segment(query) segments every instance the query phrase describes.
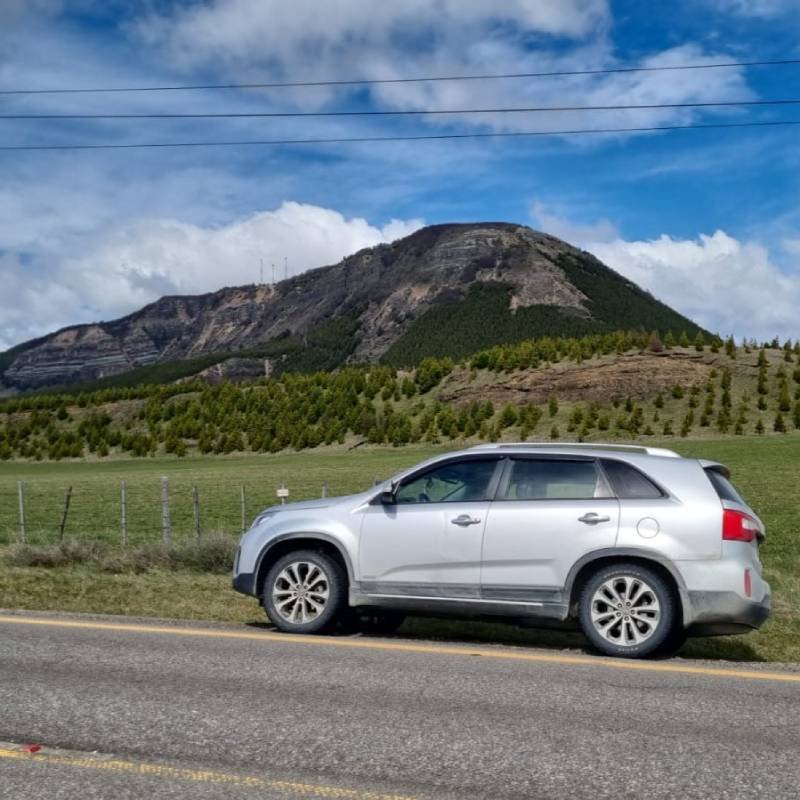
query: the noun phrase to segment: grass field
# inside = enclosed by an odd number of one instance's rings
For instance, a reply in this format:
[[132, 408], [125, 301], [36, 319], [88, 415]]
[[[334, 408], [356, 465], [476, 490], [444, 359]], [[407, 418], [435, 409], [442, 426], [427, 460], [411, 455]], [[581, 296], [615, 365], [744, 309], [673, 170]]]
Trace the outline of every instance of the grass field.
[[132, 544], [156, 540], [161, 536], [161, 475], [169, 478], [172, 527], [176, 539], [193, 536], [192, 486], [198, 487], [203, 532], [239, 533], [241, 528], [241, 486], [245, 487], [247, 524], [262, 509], [277, 502], [276, 489], [284, 483], [290, 490], [290, 500], [320, 497], [325, 482], [331, 495], [350, 493], [368, 488], [378, 476], [381, 480], [437, 451], [433, 448], [408, 447], [347, 450], [343, 448], [274, 455], [250, 455], [178, 458], [111, 460], [87, 462], [0, 463], [0, 545], [19, 540], [18, 481], [24, 481], [27, 537], [31, 544], [53, 542], [57, 537], [66, 487], [71, 486], [73, 490], [66, 531], [67, 535], [118, 541], [120, 536], [120, 507], [121, 481], [126, 480], [129, 540]]
[[[275, 489], [284, 482], [294, 499], [319, 496], [324, 481], [333, 495], [367, 488], [376, 476], [385, 477], [443, 448], [408, 447], [395, 449], [323, 450], [284, 455], [116, 461], [98, 463], [0, 464], [0, 536], [7, 545], [18, 536], [16, 484], [19, 479], [26, 482], [29, 536], [34, 541], [54, 540], [65, 486], [73, 485], [74, 495], [67, 536], [113, 539], [119, 536], [119, 484], [123, 478], [128, 484], [131, 544], [160, 537], [159, 479], [163, 474], [170, 478], [173, 520], [176, 539], [192, 535], [191, 486], [199, 486], [205, 531], [237, 532], [240, 525], [239, 486], [246, 486], [250, 517], [263, 506], [276, 502]], [[761, 552], [774, 593], [774, 616], [761, 631], [746, 636], [690, 642], [685, 652], [690, 655], [755, 660], [800, 661], [800, 540], [795, 523], [797, 499], [800, 495], [800, 435], [778, 437], [739, 437], [728, 439], [672, 441], [667, 444], [686, 455], [714, 458], [731, 466], [735, 482], [768, 525], [768, 539]], [[48, 569], [5, 567], [0, 576], [0, 607], [60, 610], [236, 621], [262, 620], [262, 613], [255, 603], [231, 593], [227, 577], [186, 572], [104, 575], [83, 567]], [[412, 622], [406, 632], [424, 635], [488, 638], [560, 645], [578, 640], [563, 636], [476, 624]]]

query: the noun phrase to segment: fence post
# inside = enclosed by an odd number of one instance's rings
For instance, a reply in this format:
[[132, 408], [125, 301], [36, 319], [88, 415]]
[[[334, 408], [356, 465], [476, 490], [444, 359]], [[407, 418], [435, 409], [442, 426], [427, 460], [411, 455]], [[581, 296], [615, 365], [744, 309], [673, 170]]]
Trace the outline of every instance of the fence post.
[[163, 541], [165, 545], [170, 546], [172, 539], [172, 530], [170, 510], [169, 487], [167, 477], [161, 477], [161, 484], [162, 518], [162, 525]]
[[63, 541], [64, 537], [68, 513], [70, 505], [72, 490], [72, 486], [69, 486], [65, 492], [64, 502], [59, 531], [59, 541]]
[[324, 481], [322, 487], [322, 491], [321, 495], [322, 499], [327, 498], [328, 492], [328, 485], [327, 481]]
[[377, 486], [380, 482], [380, 479], [378, 475], [376, 473], [373, 478], [373, 486]]
[[201, 525], [200, 514], [199, 495], [198, 490], [196, 485], [192, 485], [192, 492], [193, 514], [195, 535], [198, 540], [201, 536]]
[[241, 485], [240, 489], [241, 509], [241, 533], [244, 534], [246, 530], [246, 521], [247, 523], [246, 514], [246, 493], [245, 486]]
[[18, 481], [18, 493], [19, 515], [19, 539], [21, 544], [27, 544], [25, 504], [25, 485], [23, 481]]
[[122, 479], [121, 486], [121, 542], [123, 546], [127, 546], [128, 542], [128, 530], [127, 507], [127, 488], [126, 481]]

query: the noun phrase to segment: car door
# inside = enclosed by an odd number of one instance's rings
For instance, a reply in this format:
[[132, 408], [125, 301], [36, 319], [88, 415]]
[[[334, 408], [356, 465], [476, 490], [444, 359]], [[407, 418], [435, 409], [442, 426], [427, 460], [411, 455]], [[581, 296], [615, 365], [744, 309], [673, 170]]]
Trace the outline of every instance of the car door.
[[479, 597], [482, 540], [491, 494], [496, 488], [501, 472], [499, 456], [466, 457], [439, 463], [406, 477], [395, 491], [396, 502], [389, 505], [376, 502], [367, 507], [363, 515], [359, 552], [359, 568], [362, 591], [366, 594], [429, 597]]
[[509, 460], [488, 515], [484, 538], [481, 578], [482, 596], [487, 599], [538, 602], [558, 602], [570, 568], [583, 554], [615, 544], [619, 522], [619, 507], [594, 457], [513, 456]]

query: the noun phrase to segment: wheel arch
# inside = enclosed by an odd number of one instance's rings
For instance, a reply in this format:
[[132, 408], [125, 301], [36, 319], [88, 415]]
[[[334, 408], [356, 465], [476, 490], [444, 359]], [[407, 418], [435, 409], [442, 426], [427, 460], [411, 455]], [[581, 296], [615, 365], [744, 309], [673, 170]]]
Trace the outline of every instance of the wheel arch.
[[352, 585], [354, 575], [351, 561], [345, 549], [330, 535], [318, 532], [306, 531], [283, 534], [270, 541], [261, 551], [256, 564], [254, 585], [256, 596], [261, 597], [263, 592], [263, 585], [270, 567], [276, 559], [287, 553], [297, 550], [306, 549], [314, 550], [327, 554], [339, 562], [344, 569], [348, 580], [348, 585]]
[[665, 579], [674, 592], [676, 599], [680, 605], [680, 612], [684, 628], [691, 623], [691, 608], [688, 591], [680, 573], [672, 562], [657, 553], [635, 549], [611, 548], [590, 553], [579, 560], [570, 571], [565, 589], [570, 617], [575, 617], [581, 590], [592, 574], [602, 567], [621, 562], [638, 564], [652, 569]]

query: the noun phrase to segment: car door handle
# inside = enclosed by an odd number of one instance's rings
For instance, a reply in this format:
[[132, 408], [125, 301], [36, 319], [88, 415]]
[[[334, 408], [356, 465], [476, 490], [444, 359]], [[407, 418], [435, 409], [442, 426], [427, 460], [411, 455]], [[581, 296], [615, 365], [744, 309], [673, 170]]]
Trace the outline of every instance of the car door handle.
[[594, 512], [590, 512], [578, 518], [578, 521], [588, 525], [595, 525], [601, 523], [610, 521], [610, 516], [601, 516]]
[[462, 514], [457, 517], [452, 519], [450, 523], [463, 527], [467, 527], [471, 525], [479, 524], [482, 520], [479, 518], [473, 518], [466, 514]]

